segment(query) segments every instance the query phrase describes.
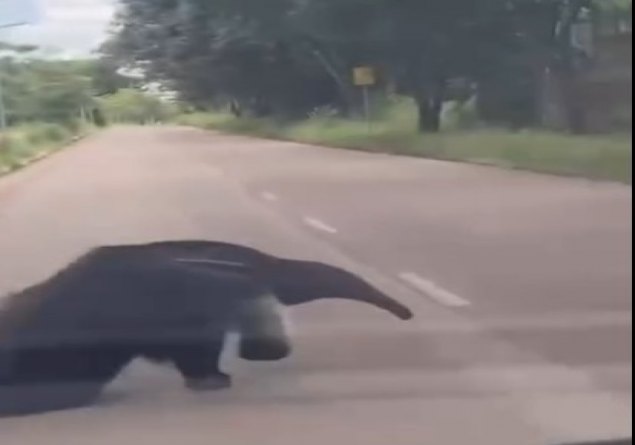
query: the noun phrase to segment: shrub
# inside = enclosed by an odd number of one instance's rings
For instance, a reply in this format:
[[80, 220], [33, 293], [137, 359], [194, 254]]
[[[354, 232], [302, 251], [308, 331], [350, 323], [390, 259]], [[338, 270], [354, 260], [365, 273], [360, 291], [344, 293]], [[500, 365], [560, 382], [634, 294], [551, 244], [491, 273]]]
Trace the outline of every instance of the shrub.
[[52, 151], [60, 147], [63, 143], [71, 140], [76, 133], [64, 126], [58, 124], [44, 123], [31, 123], [10, 128], [0, 139], [0, 173], [12, 170], [21, 166], [28, 162], [40, 153]]
[[556, 174], [632, 182], [632, 135], [594, 136], [575, 136], [544, 131], [530, 131], [514, 132], [492, 129], [477, 129], [478, 125], [469, 106], [453, 110], [448, 118], [455, 119], [453, 127], [461, 129], [438, 134], [419, 134], [416, 130], [416, 114], [412, 100], [397, 99], [382, 114], [382, 118], [371, 122], [370, 126], [363, 120], [345, 119], [319, 114], [302, 122], [282, 124], [266, 119], [240, 119], [225, 113], [198, 113], [179, 117], [179, 122], [186, 125], [250, 135], [293, 140], [336, 147], [378, 152], [383, 152], [492, 165], [508, 168], [516, 168]]

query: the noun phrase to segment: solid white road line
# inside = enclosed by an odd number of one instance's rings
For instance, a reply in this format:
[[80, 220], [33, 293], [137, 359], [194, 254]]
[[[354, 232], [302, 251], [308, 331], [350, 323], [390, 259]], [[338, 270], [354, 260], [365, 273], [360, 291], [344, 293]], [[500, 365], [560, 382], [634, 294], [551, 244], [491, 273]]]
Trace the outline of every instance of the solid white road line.
[[458, 308], [471, 306], [471, 302], [441, 287], [433, 282], [422, 277], [415, 273], [409, 272], [398, 275], [401, 279], [417, 290], [421, 292], [438, 303], [444, 306]]
[[261, 194], [262, 198], [266, 200], [266, 201], [275, 202], [279, 201], [279, 197], [275, 194], [270, 192], [262, 192]]
[[310, 217], [305, 217], [304, 220], [305, 224], [317, 230], [325, 232], [331, 234], [337, 234], [338, 230], [324, 222], [318, 219]]

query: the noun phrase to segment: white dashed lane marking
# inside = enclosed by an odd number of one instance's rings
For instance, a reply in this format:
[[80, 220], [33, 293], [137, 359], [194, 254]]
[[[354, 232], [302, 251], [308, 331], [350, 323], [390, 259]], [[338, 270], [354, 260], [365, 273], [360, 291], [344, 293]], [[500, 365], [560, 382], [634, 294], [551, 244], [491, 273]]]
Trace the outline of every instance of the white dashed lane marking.
[[262, 192], [261, 195], [264, 200], [271, 202], [275, 202], [279, 201], [279, 197], [275, 194], [271, 192]]
[[436, 302], [444, 306], [458, 308], [467, 307], [471, 306], [471, 302], [443, 288], [431, 281], [422, 277], [415, 273], [407, 272], [399, 275], [400, 278], [412, 287], [430, 298]]
[[310, 217], [305, 217], [304, 220], [305, 224], [306, 224], [314, 229], [331, 234], [337, 234], [338, 230], [326, 223], [318, 219]]

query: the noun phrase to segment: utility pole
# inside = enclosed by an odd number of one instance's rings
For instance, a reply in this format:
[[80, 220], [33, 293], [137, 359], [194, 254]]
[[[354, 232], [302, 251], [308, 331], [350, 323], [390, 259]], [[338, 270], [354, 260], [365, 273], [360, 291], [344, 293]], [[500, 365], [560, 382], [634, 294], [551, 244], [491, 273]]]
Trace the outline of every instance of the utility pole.
[[[0, 73], [0, 132], [4, 132], [8, 125], [7, 115], [7, 111], [4, 97], [2, 81], [1, 72]], [[0, 30], [10, 28], [21, 26], [27, 24], [23, 22], [16, 22], [14, 23], [0, 24]]]
[[8, 123], [7, 122], [7, 116], [3, 90], [2, 83], [2, 79], [0, 76], [0, 132], [4, 132], [4, 131], [7, 127]]

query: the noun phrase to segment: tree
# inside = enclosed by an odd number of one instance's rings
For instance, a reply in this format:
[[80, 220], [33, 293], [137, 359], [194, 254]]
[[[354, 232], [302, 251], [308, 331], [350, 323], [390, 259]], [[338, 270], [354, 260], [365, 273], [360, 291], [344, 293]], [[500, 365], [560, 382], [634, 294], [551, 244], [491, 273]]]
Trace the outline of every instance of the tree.
[[21, 44], [15, 44], [8, 42], [4, 42], [0, 41], [0, 51], [8, 51], [18, 53], [28, 53], [33, 51], [37, 49], [37, 47], [33, 45]]
[[565, 122], [569, 130], [575, 133], [585, 132], [587, 127], [584, 104], [582, 102], [582, 80], [588, 56], [583, 49], [576, 46], [575, 27], [584, 15], [590, 15], [596, 6], [596, 2], [589, 0], [540, 0], [531, 2], [527, 0], [517, 0], [515, 7], [509, 13], [509, 20], [514, 26], [508, 40], [514, 43], [511, 48], [515, 53], [501, 52], [498, 56], [498, 64], [505, 64], [505, 58], [516, 61], [513, 68], [517, 78], [525, 79], [524, 84], [516, 90], [528, 92], [520, 102], [516, 104], [517, 109], [529, 110], [520, 123], [534, 125], [542, 123], [543, 96], [542, 92], [545, 80], [545, 73], [551, 73], [561, 100], [564, 111]]
[[395, 85], [399, 91], [414, 98], [419, 107], [419, 128], [423, 131], [439, 131], [442, 105], [446, 99], [449, 82], [457, 78], [477, 82], [484, 97], [481, 108], [486, 115], [496, 116], [497, 109], [513, 111], [506, 120], [519, 127], [536, 121], [537, 74], [549, 67], [561, 73], [564, 79], [574, 77], [576, 55], [570, 40], [571, 25], [589, 0], [275, 0], [264, 2], [260, 0], [122, 0], [123, 5], [117, 20], [112, 39], [104, 46], [103, 52], [113, 58], [143, 69], [149, 78], [157, 80], [180, 92], [182, 98], [201, 108], [220, 103], [232, 103], [234, 110], [246, 110], [257, 115], [303, 116], [315, 106], [333, 105], [345, 112], [355, 108], [355, 91], [351, 81], [352, 68], [369, 64], [380, 70], [382, 79]]
[[105, 115], [106, 119], [110, 122], [120, 122], [144, 124], [164, 121], [176, 113], [176, 105], [164, 101], [159, 98], [135, 89], [122, 89], [114, 94], [99, 98], [100, 109]]
[[78, 71], [72, 62], [29, 59], [15, 59], [7, 56], [2, 62], [3, 68], [0, 74], [7, 111], [7, 119], [10, 124], [32, 121], [41, 121], [67, 123], [78, 118], [81, 108], [90, 109], [94, 104], [92, 97], [91, 79]]
[[91, 88], [94, 96], [101, 96], [113, 94], [121, 89], [130, 88], [136, 88], [140, 87], [139, 80], [133, 77], [122, 74], [116, 61], [107, 57], [101, 57], [103, 58], [80, 60], [68, 62], [74, 64], [76, 71], [91, 79]]
[[265, 2], [255, 1], [202, 0], [178, 1], [124, 0], [114, 37], [104, 49], [106, 53], [144, 67], [150, 75], [172, 85], [188, 100], [204, 107], [205, 102], [227, 97], [258, 114], [289, 112], [302, 114], [312, 107], [328, 104], [347, 110], [355, 107], [355, 92], [351, 83], [352, 68], [362, 64], [375, 66], [403, 92], [412, 96], [419, 104], [420, 128], [427, 131], [438, 131], [440, 123], [440, 113], [448, 80], [453, 77], [467, 75], [478, 60], [474, 60], [474, 45], [481, 40], [479, 33], [487, 32], [493, 16], [508, 2], [501, 0], [424, 0], [280, 0]]
[[103, 52], [124, 63], [143, 69], [149, 79], [156, 80], [179, 92], [182, 98], [201, 108], [220, 103], [233, 103], [257, 115], [274, 114], [290, 116], [303, 116], [315, 107], [340, 101], [337, 86], [312, 56], [294, 42], [287, 18], [291, 1], [281, 0], [267, 2], [245, 1], [237, 3], [225, 0], [177, 2], [155, 2], [140, 0], [126, 0], [118, 17], [115, 36], [102, 48]]
[[438, 131], [440, 126], [440, 115], [449, 79], [471, 75], [474, 66], [479, 65], [482, 55], [482, 42], [488, 40], [490, 24], [503, 3], [498, 0], [488, 0], [476, 2], [467, 0], [404, 0], [397, 2], [389, 0], [366, 1], [362, 0], [328, 0], [324, 1], [305, 2], [304, 28], [309, 29], [314, 39], [321, 41], [325, 45], [329, 45], [348, 60], [349, 69], [358, 64], [370, 64], [381, 68], [390, 79], [397, 84], [400, 91], [413, 97], [419, 106], [419, 126], [422, 131]]

